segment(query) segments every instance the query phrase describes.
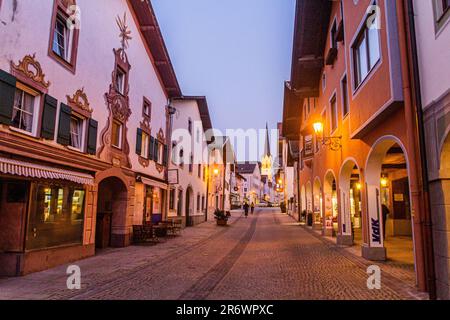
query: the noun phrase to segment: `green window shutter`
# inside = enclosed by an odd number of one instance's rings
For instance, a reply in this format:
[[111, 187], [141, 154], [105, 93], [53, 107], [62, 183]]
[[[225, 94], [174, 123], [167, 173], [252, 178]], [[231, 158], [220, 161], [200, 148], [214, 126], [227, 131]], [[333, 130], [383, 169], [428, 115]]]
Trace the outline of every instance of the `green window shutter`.
[[164, 145], [164, 151], [163, 155], [164, 153], [163, 160], [163, 165], [166, 166], [168, 165], [168, 155], [169, 157], [168, 150], [168, 146], [166, 145]]
[[141, 155], [142, 153], [142, 129], [138, 128], [137, 130], [136, 145], [136, 154]]
[[156, 139], [155, 138], [154, 145], [154, 149], [153, 153], [154, 155], [154, 161], [158, 163], [159, 163], [159, 146], [160, 144], [158, 140]]
[[45, 139], [52, 140], [54, 139], [55, 128], [57, 108], [57, 100], [49, 95], [45, 95], [44, 105], [42, 117], [41, 137]]
[[95, 155], [96, 154], [97, 144], [97, 142], [98, 122], [92, 119], [89, 119], [88, 128], [87, 153], [91, 155]]
[[12, 124], [11, 123], [16, 87], [16, 78], [8, 73], [0, 69], [0, 123], [8, 125]]
[[149, 154], [148, 156], [149, 160], [153, 160], [154, 158], [154, 148], [155, 140], [151, 135], [150, 137], [150, 141], [149, 150]]
[[60, 116], [59, 121], [58, 136], [57, 141], [58, 143], [66, 146], [70, 144], [70, 130], [71, 112], [71, 108], [65, 104], [61, 103], [60, 106]]

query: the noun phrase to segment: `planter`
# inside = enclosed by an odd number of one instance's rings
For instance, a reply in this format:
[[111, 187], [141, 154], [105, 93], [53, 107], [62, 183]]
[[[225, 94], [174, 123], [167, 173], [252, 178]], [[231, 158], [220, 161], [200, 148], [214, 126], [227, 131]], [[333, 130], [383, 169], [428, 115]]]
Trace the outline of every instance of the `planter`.
[[221, 219], [217, 219], [216, 222], [217, 220], [217, 225], [220, 226], [227, 226], [227, 220]]

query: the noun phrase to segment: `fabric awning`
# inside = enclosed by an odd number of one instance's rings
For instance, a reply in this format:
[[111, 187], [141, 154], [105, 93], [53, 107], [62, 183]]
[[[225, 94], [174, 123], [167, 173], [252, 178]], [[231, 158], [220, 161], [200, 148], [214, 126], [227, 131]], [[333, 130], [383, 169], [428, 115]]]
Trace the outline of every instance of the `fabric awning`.
[[48, 179], [56, 179], [72, 181], [73, 182], [84, 185], [94, 185], [94, 178], [90, 175], [56, 168], [15, 160], [8, 159], [4, 158], [0, 158], [0, 173], [20, 176], [33, 178]]
[[140, 177], [141, 182], [146, 185], [156, 187], [163, 189], [168, 189], [168, 185], [164, 183], [158, 181], [143, 177]]

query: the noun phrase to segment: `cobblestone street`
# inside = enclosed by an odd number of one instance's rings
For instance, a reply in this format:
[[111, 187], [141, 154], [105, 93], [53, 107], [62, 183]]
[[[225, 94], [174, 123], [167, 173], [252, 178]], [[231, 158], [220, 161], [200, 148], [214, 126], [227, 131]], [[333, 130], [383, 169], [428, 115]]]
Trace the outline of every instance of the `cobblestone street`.
[[91, 258], [78, 262], [82, 272], [82, 290], [70, 290], [66, 288], [66, 265], [20, 278], [0, 279], [0, 299], [209, 299], [219, 300], [238, 299], [413, 299], [424, 298], [411, 285], [383, 270], [381, 290], [367, 290], [366, 262], [348, 252], [326, 243], [310, 232], [299, 226], [289, 217], [280, 213], [278, 209], [261, 209], [247, 219], [234, 211], [229, 228], [220, 228], [209, 222], [183, 231], [182, 235], [154, 246], [136, 246], [120, 249], [108, 249]]

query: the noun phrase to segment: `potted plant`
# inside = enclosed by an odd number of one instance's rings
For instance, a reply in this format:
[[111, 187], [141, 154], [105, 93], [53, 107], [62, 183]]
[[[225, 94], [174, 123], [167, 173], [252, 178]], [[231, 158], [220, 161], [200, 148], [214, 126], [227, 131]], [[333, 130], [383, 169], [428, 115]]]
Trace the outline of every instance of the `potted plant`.
[[215, 218], [218, 226], [226, 226], [228, 221], [229, 217], [225, 212], [217, 209], [214, 213]]

